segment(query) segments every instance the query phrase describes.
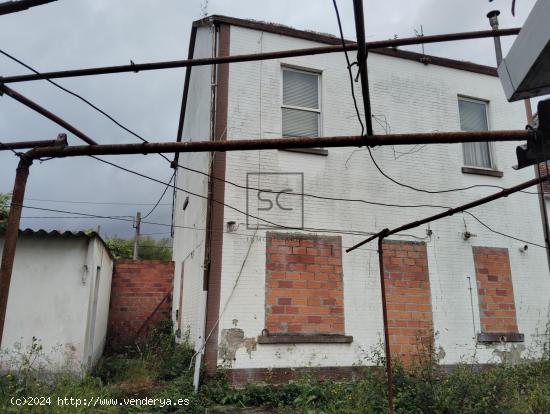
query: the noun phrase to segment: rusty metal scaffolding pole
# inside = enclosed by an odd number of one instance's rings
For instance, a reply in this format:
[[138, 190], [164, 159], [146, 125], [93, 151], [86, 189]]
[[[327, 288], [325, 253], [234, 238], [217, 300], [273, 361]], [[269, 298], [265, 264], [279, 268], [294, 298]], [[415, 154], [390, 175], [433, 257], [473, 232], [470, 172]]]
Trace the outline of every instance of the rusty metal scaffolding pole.
[[[135, 64], [56, 71], [33, 74], [9, 76], [2, 79], [3, 84], [18, 82], [74, 77], [88, 76], [106, 74], [135, 72], [209, 65], [267, 60], [341, 52], [345, 50], [343, 45], [334, 45], [272, 52], [205, 58]], [[489, 30], [435, 35], [376, 41], [366, 43], [366, 49], [371, 50], [419, 44], [487, 38], [498, 36], [505, 36], [516, 35], [520, 32], [520, 28], [512, 28], [495, 31]], [[357, 50], [357, 43], [347, 43], [345, 49], [351, 51]]]
[[412, 222], [406, 224], [388, 231], [386, 229], [351, 247], [346, 250], [348, 253], [381, 236], [387, 237], [397, 233], [417, 227], [421, 225], [429, 223], [467, 210], [500, 199], [538, 184], [547, 179], [547, 176], [542, 176], [530, 180], [509, 188], [504, 189], [498, 192], [493, 194], [448, 210], [444, 212], [419, 220]]
[[0, 268], [0, 344], [1, 346], [3, 336], [5, 319], [12, 272], [14, 262], [23, 202], [27, 180], [29, 173], [29, 169], [34, 159], [30, 153], [20, 155], [20, 160], [16, 171], [16, 175], [13, 189], [11, 206], [9, 212], [7, 226], [4, 238], [4, 243]]
[[25, 149], [30, 149], [40, 147], [51, 147], [57, 144], [57, 140], [34, 140], [32, 141], [5, 142], [0, 142], [0, 151], [18, 150]]
[[[34, 158], [33, 149], [24, 154], [19, 154], [20, 161], [16, 170], [16, 174], [11, 199], [11, 204], [8, 216], [8, 220], [4, 238], [4, 243], [0, 268], [0, 347], [2, 342], [6, 313], [12, 273], [15, 258], [16, 246], [19, 234], [19, 228], [24, 200], [25, 190], [30, 168]], [[53, 146], [61, 147], [67, 145], [67, 138], [65, 134], [59, 134], [56, 140], [52, 141]], [[49, 141], [36, 141], [39, 143]]]
[[425, 144], [453, 144], [465, 142], [523, 141], [528, 139], [533, 132], [526, 130], [508, 130], [504, 131], [456, 132], [376, 135], [370, 137], [358, 136], [344, 136], [313, 138], [307, 137], [291, 138], [245, 139], [222, 141], [155, 142], [132, 144], [106, 144], [86, 146], [84, 145], [61, 148], [37, 148], [33, 151], [37, 157], [63, 157], [74, 156], [107, 155], [138, 154], [188, 152], [239, 151], [324, 147], [346, 147], [398, 145]]
[[97, 145], [97, 142], [64, 120], [38, 104], [14, 90], [0, 83], [0, 95], [4, 93], [17, 101], [30, 108], [64, 128], [85, 142], [91, 145]]
[[34, 7], [57, 1], [58, 0], [20, 0], [16, 1], [9, 1], [0, 3], [0, 15], [3, 15], [23, 11], [28, 9]]
[[367, 62], [368, 54], [365, 42], [365, 29], [363, 5], [363, 0], [353, 0], [357, 42], [357, 59], [361, 83], [362, 96], [364, 107], [364, 115], [366, 123], [366, 136], [372, 136], [373, 132], [371, 110]]
[[387, 311], [384, 264], [383, 243], [386, 233], [390, 230], [386, 229], [383, 230], [378, 238], [379, 271], [380, 276], [381, 294], [382, 301], [383, 321], [384, 332], [385, 352], [387, 383], [388, 411], [389, 414], [393, 414], [394, 410], [393, 403], [393, 378], [391, 354], [391, 348], [389, 334], [389, 329]]

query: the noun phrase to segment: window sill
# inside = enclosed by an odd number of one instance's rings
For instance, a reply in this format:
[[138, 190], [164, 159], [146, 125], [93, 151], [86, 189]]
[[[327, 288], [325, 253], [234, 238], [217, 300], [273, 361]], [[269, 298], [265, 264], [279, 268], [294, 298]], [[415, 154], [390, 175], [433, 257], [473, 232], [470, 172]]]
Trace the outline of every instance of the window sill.
[[503, 176], [503, 172], [498, 170], [475, 167], [468, 167], [464, 166], [463, 168], [462, 166], [462, 173], [469, 174], [483, 175], [486, 176], [501, 177]]
[[328, 156], [328, 150], [320, 148], [294, 148], [290, 149], [281, 149], [278, 151], [284, 151], [302, 153], [318, 155], [324, 156]]
[[311, 343], [349, 343], [353, 342], [353, 336], [339, 335], [272, 335], [268, 336], [258, 336], [258, 344], [288, 344]]
[[512, 332], [499, 332], [497, 333], [478, 333], [477, 338], [478, 343], [503, 343], [520, 342], [524, 342], [524, 334]]

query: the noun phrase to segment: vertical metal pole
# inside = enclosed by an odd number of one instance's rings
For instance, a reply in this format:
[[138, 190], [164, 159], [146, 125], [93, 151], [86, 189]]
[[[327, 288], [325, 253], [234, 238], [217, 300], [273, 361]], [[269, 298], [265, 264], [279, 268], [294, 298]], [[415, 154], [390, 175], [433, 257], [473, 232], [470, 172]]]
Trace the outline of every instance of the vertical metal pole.
[[389, 332], [387, 310], [386, 297], [384, 267], [383, 242], [386, 233], [383, 233], [378, 239], [379, 268], [380, 274], [381, 292], [382, 298], [383, 320], [384, 327], [385, 349], [386, 368], [387, 380], [388, 408], [388, 414], [394, 414], [393, 401], [393, 380], [392, 371], [391, 352], [389, 336]]
[[22, 208], [27, 180], [29, 173], [29, 168], [33, 162], [32, 158], [26, 154], [21, 154], [19, 163], [16, 172], [7, 226], [5, 236], [0, 269], [0, 345], [2, 340], [8, 300], [12, 271], [14, 262], [17, 242], [18, 239]]
[[[488, 12], [487, 17], [493, 30], [497, 31], [499, 28], [498, 16], [500, 15], [500, 11], [496, 10]], [[494, 40], [495, 50], [496, 56], [497, 66], [499, 66], [502, 60], [502, 50], [500, 36], [494, 36]]]
[[137, 260], [139, 256], [139, 243], [140, 233], [141, 217], [141, 213], [137, 211], [136, 217], [135, 230], [136, 228], [134, 241], [133, 256], [133, 260]]
[[369, 86], [367, 64], [367, 60], [368, 54], [366, 46], [364, 17], [363, 6], [363, 0], [354, 0], [354, 10], [358, 49], [357, 50], [357, 58], [360, 74], [366, 124], [367, 136], [373, 135]]
[[[539, 202], [539, 206], [540, 210], [546, 249], [547, 261], [550, 270], [550, 229], [549, 220], [546, 208], [545, 192], [543, 182], [539, 182], [537, 186]], [[533, 113], [530, 99], [525, 99], [524, 101], [526, 113], [527, 120], [530, 125], [533, 121]], [[535, 173], [535, 178], [542, 178], [541, 170], [541, 166], [538, 162], [534, 167]], [[548, 171], [546, 171], [545, 175], [548, 175]]]

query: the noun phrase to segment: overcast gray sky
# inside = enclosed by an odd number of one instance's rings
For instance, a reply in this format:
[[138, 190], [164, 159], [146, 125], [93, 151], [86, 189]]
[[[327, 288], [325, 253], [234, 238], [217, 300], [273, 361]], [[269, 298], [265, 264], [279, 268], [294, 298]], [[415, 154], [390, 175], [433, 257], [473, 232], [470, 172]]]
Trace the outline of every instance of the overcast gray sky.
[[[120, 64], [181, 59], [185, 58], [192, 21], [203, 16], [204, 12], [283, 23], [297, 28], [337, 34], [337, 27], [331, 0], [210, 0], [59, 0], [53, 3], [10, 15], [0, 16], [0, 48], [41, 71]], [[134, 215], [139, 208], [144, 214], [149, 206], [60, 203], [40, 200], [58, 200], [101, 203], [155, 203], [163, 190], [162, 186], [86, 158], [52, 160], [32, 165], [27, 190], [27, 205], [102, 215]], [[120, 74], [58, 80], [60, 84], [80, 94], [150, 141], [175, 140], [185, 68], [132, 74]], [[501, 10], [501, 28], [521, 26], [536, 0], [517, 0], [515, 18], [510, 13], [511, 0], [413, 0], [365, 0], [367, 40], [412, 36], [422, 25], [426, 34], [488, 29], [487, 12], [496, 8]], [[15, 89], [72, 123], [100, 143], [138, 142], [133, 137], [81, 102], [43, 81], [10, 85]], [[54, 138], [63, 129], [4, 95], [0, 100], [0, 141]], [[485, 64], [494, 65], [492, 39], [426, 45], [426, 53]], [[26, 219], [22, 223], [22, 227], [76, 230], [101, 225], [102, 234], [128, 236], [132, 231], [131, 223], [91, 219]], [[108, 157], [109, 160], [166, 181], [173, 172], [158, 155], [139, 156]], [[0, 192], [11, 192], [17, 159], [10, 152], [0, 152]], [[346, 38], [355, 38], [352, 0], [339, 0]], [[149, 220], [170, 224], [170, 192]], [[0, 76], [28, 73], [26, 69], [0, 55]], [[142, 233], [167, 233], [169, 228], [144, 224]], [[25, 210], [23, 216], [55, 216], [53, 213]], [[511, 44], [511, 37], [503, 40], [505, 53]], [[77, 144], [79, 140], [69, 135], [70, 142]]]

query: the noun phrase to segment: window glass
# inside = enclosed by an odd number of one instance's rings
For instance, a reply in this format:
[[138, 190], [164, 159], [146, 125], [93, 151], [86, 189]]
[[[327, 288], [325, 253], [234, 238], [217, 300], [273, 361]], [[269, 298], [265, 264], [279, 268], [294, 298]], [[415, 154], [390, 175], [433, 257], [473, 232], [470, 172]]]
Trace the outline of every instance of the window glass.
[[283, 69], [282, 74], [283, 89], [282, 106], [282, 132], [283, 136], [292, 137], [318, 137], [320, 134], [320, 109], [319, 86], [319, 74], [315, 73], [311, 73], [289, 69]]
[[318, 75], [299, 72], [292, 70], [283, 70], [283, 105], [312, 109], [319, 109], [318, 84]]
[[[487, 109], [486, 102], [463, 99], [459, 99], [458, 104], [459, 104], [460, 124], [462, 131], [488, 131]], [[465, 165], [470, 166], [486, 168], [493, 168], [491, 153], [491, 147], [489, 142], [480, 142], [478, 143], [463, 143], [464, 157], [464, 161]]]

